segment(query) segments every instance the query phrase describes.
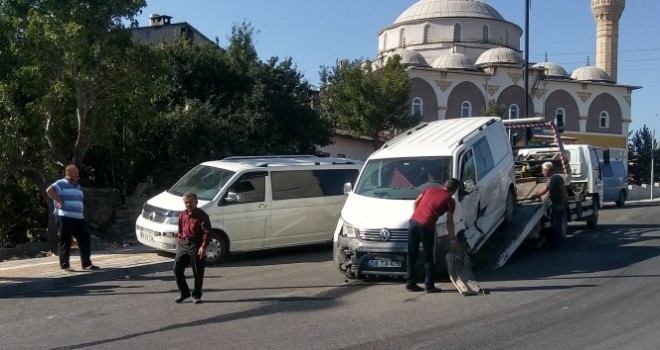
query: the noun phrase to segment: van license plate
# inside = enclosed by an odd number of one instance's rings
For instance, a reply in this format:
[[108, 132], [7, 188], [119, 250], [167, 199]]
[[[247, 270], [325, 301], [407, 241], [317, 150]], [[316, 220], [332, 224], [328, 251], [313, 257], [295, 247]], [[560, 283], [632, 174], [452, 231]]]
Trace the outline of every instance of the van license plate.
[[148, 240], [152, 241], [154, 240], [154, 236], [153, 233], [149, 232], [146, 232], [143, 230], [142, 229], [140, 233], [142, 238]]
[[368, 265], [369, 267], [390, 268], [399, 268], [402, 266], [401, 262], [389, 260], [383, 260], [377, 259], [375, 260], [370, 260], [368, 261]]

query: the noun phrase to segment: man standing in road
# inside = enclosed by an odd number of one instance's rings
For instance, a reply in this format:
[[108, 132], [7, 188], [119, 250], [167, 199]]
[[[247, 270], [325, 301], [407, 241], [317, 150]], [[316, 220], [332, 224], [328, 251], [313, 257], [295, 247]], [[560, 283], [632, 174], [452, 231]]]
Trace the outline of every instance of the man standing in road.
[[[201, 303], [203, 279], [204, 278], [206, 249], [210, 243], [211, 225], [209, 216], [202, 210], [197, 208], [198, 200], [197, 195], [192, 192], [188, 192], [183, 195], [183, 199], [186, 209], [179, 215], [178, 232], [177, 239], [178, 243], [174, 266], [173, 269], [180, 295], [174, 302], [181, 303], [192, 295], [193, 299], [193, 303], [197, 304]], [[191, 295], [191, 293], [184, 274], [185, 270], [188, 265], [192, 265], [194, 280], [194, 289]]]
[[79, 182], [79, 173], [78, 169], [75, 165], [71, 164], [65, 167], [65, 178], [56, 181], [46, 189], [46, 193], [54, 203], [54, 213], [57, 219], [59, 240], [58, 251], [61, 269], [64, 271], [73, 271], [69, 262], [72, 237], [75, 237], [78, 243], [81, 261], [83, 270], [99, 270], [98, 266], [92, 264], [90, 257], [91, 253], [90, 235], [84, 217], [84, 209], [83, 204], [84, 194]]
[[460, 182], [456, 179], [450, 178], [441, 186], [434, 186], [423, 190], [414, 202], [414, 212], [409, 222], [407, 260], [407, 276], [406, 289], [413, 292], [422, 291], [421, 287], [417, 285], [416, 276], [416, 264], [420, 241], [423, 246], [425, 257], [425, 286], [424, 290], [428, 293], [434, 293], [442, 291], [435, 286], [435, 245], [436, 239], [435, 224], [439, 217], [446, 213], [447, 217], [446, 227], [450, 241], [450, 249], [455, 251], [458, 245], [455, 233], [453, 215], [455, 207], [455, 202], [452, 196], [458, 190]]
[[539, 198], [548, 193], [552, 204], [551, 209], [551, 220], [552, 235], [546, 237], [547, 243], [546, 247], [551, 250], [559, 248], [564, 237], [566, 236], [567, 222], [566, 208], [567, 204], [567, 191], [563, 177], [555, 172], [554, 165], [550, 162], [544, 162], [542, 166], [543, 175], [549, 179], [547, 186], [541, 190], [531, 198]]

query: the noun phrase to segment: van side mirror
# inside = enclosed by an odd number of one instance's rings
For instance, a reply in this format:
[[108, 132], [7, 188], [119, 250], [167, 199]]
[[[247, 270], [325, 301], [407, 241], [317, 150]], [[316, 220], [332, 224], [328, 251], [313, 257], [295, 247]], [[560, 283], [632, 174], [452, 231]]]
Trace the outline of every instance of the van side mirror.
[[348, 182], [344, 184], [343, 187], [344, 194], [347, 195], [351, 192], [352, 192], [352, 184], [349, 182]]
[[226, 203], [237, 203], [238, 201], [238, 195], [234, 192], [227, 192], [227, 193], [223, 200], [225, 204]]

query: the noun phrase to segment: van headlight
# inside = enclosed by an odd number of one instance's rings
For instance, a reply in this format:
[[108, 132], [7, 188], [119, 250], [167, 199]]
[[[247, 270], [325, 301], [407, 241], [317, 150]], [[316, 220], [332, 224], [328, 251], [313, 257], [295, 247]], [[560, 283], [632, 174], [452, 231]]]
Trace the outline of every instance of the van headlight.
[[356, 238], [359, 233], [359, 229], [356, 228], [352, 225], [345, 223], [342, 231], [344, 236], [349, 237]]
[[179, 221], [179, 213], [173, 213], [173, 216], [168, 216], [165, 220], [164, 222], [165, 224], [178, 225]]

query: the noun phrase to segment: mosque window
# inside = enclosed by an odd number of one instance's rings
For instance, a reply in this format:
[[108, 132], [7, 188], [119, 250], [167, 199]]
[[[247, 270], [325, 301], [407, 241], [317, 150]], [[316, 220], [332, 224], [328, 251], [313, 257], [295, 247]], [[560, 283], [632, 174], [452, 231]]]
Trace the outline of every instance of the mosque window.
[[384, 34], [383, 37], [383, 50], [387, 50], [387, 34]]
[[482, 36], [482, 40], [484, 43], [488, 43], [489, 41], [489, 29], [487, 25], [484, 25], [482, 31], [483, 31]]
[[599, 127], [602, 128], [609, 128], [609, 115], [606, 111], [602, 111], [600, 114], [599, 121]]
[[463, 101], [461, 105], [461, 118], [465, 118], [473, 116], [472, 115], [472, 107], [470, 102], [468, 101]]
[[423, 101], [421, 98], [417, 97], [415, 97], [412, 101], [412, 109], [411, 111], [412, 115], [422, 115], [423, 113]]
[[460, 42], [461, 40], [461, 24], [457, 23], [456, 23], [454, 27], [454, 39], [453, 37], [454, 42]]
[[507, 29], [505, 35], [505, 46], [508, 46], [509, 44], [509, 32]]
[[406, 47], [405, 30], [402, 28], [400, 31], [400, 37], [399, 46], [404, 48]]
[[519, 106], [515, 104], [511, 104], [509, 108], [509, 119], [515, 119], [519, 118]]
[[424, 29], [424, 33], [423, 42], [426, 43], [430, 43], [431, 41], [431, 29], [430, 25], [427, 24]]
[[555, 124], [560, 128], [565, 126], [565, 110], [562, 108], [558, 108], [555, 113]]

